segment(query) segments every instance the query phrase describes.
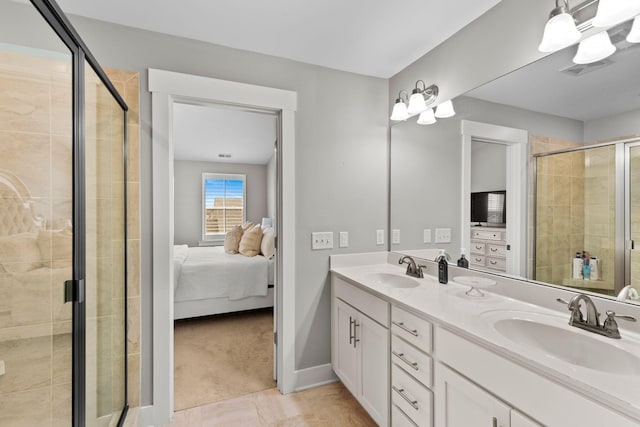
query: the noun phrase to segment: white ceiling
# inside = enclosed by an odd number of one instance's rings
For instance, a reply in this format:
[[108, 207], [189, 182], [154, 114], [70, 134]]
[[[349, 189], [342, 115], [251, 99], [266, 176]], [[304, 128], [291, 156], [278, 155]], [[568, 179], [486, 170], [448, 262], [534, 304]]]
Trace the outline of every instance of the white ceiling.
[[287, 0], [258, 1], [254, 0], [134, 0], [57, 0], [64, 12], [120, 24], [189, 38], [366, 75], [390, 78], [497, 4], [501, 0], [372, 0], [319, 0], [315, 1]]
[[[246, 111], [220, 106], [204, 106], [174, 103], [173, 128], [174, 160], [189, 160], [213, 162], [257, 164], [266, 164], [274, 153], [274, 143], [276, 139], [276, 116], [264, 113]], [[232, 158], [220, 158], [218, 154], [230, 154]]]
[[606, 59], [606, 65], [578, 76], [573, 76], [560, 71], [575, 65], [572, 60], [577, 50], [577, 45], [563, 50], [497, 79], [467, 93], [467, 96], [530, 110], [583, 121], [616, 115], [625, 112], [640, 109], [640, 44], [631, 44], [626, 42], [625, 38], [631, 26], [629, 22], [609, 30], [612, 41], [617, 48], [616, 53]]

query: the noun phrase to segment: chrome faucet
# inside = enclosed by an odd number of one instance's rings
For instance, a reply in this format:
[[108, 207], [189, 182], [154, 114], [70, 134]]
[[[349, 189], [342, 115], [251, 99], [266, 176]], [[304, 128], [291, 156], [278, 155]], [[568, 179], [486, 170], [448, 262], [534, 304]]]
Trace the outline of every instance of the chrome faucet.
[[[588, 331], [616, 339], [620, 339], [621, 337], [616, 320], [618, 318], [629, 321], [636, 322], [635, 318], [631, 316], [619, 315], [612, 311], [607, 311], [605, 321], [600, 326], [599, 314], [592, 299], [583, 293], [576, 295], [568, 302], [560, 298], [557, 299], [558, 302], [567, 304], [568, 308], [571, 313], [569, 321], [569, 325]], [[586, 318], [585, 320], [581, 310], [581, 302], [584, 302], [586, 309]]]
[[403, 256], [399, 261], [400, 266], [405, 263], [407, 264], [407, 268], [406, 273], [409, 276], [418, 278], [422, 278], [424, 277], [422, 268], [426, 268], [426, 265], [416, 265], [415, 261], [412, 257], [408, 256]]

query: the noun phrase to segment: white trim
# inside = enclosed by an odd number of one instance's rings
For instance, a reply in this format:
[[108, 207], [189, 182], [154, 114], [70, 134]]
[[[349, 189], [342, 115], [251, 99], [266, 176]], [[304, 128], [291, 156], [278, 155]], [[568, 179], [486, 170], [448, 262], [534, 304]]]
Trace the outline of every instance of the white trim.
[[139, 408], [139, 421], [138, 425], [141, 427], [154, 427], [154, 409], [152, 405], [148, 406], [144, 406]]
[[329, 363], [295, 371], [295, 392], [300, 391], [338, 381], [338, 378], [333, 371], [331, 363]]
[[526, 276], [527, 255], [526, 240], [527, 197], [528, 145], [528, 132], [525, 130], [483, 123], [465, 120], [461, 120], [462, 144], [462, 181], [461, 204], [462, 211], [461, 238], [461, 247], [470, 248], [470, 202], [469, 197], [471, 185], [471, 142], [475, 139], [485, 140], [506, 145], [506, 179], [507, 201], [507, 243], [512, 248], [507, 253], [507, 273], [522, 277]]
[[281, 193], [278, 220], [279, 235], [277, 251], [276, 286], [277, 303], [276, 320], [278, 331], [276, 360], [279, 364], [277, 383], [282, 394], [292, 392], [295, 388], [295, 190], [295, 111], [297, 107], [297, 96], [295, 92], [154, 69], [148, 69], [148, 87], [152, 94], [152, 107], [153, 213], [153, 381], [154, 425], [165, 425], [169, 423], [173, 414], [173, 262], [173, 177], [172, 106], [175, 101], [188, 102], [222, 103], [252, 107], [273, 111], [280, 114], [279, 168], [281, 169], [278, 192]]

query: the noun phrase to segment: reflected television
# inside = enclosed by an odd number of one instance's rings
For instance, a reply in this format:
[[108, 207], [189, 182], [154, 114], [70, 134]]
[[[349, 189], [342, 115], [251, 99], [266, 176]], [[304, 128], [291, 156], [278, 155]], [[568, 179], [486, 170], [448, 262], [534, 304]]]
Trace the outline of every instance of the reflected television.
[[497, 190], [499, 191], [477, 192], [471, 193], [471, 222], [481, 226], [480, 222], [485, 224], [495, 226], [506, 226], [506, 190]]

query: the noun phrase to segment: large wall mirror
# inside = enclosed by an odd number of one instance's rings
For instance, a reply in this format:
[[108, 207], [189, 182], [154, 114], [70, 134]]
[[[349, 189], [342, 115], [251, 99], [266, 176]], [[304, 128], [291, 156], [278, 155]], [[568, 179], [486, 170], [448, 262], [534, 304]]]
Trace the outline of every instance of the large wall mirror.
[[632, 22], [626, 22], [607, 31], [617, 51], [607, 58], [590, 64], [578, 65], [573, 62], [577, 46], [567, 48], [473, 90], [453, 100], [456, 115], [423, 127], [410, 120], [393, 125], [391, 132], [390, 250], [433, 260], [438, 249], [445, 249], [455, 263], [463, 248], [473, 269], [600, 294], [639, 304], [640, 274], [640, 123], [640, 44], [625, 41]]

